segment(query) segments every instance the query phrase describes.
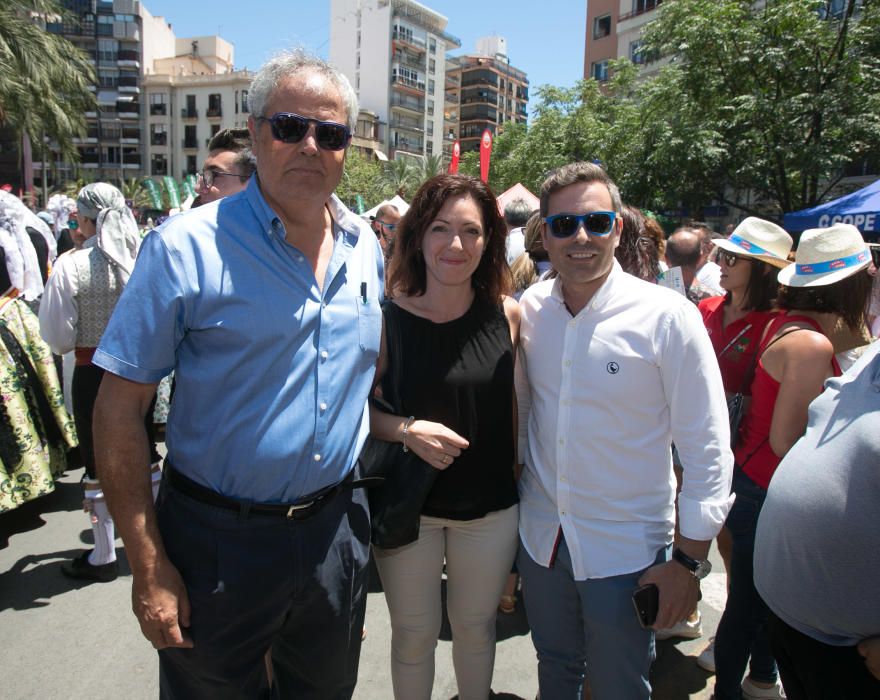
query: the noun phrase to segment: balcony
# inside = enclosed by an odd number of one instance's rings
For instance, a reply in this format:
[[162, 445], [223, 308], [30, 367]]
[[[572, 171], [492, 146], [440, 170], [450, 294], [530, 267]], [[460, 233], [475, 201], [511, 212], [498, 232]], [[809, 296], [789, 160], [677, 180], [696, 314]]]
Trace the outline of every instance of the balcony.
[[117, 102], [116, 111], [120, 119], [138, 119], [140, 115], [140, 107], [139, 103], [131, 101], [133, 102]]
[[420, 115], [424, 114], [425, 110], [425, 103], [423, 100], [409, 99], [400, 95], [393, 95], [391, 102], [391, 107], [400, 110], [405, 110], [416, 113]]
[[421, 123], [410, 120], [398, 119], [394, 119], [388, 125], [393, 128], [405, 130], [422, 134], [424, 129]]
[[167, 145], [167, 133], [163, 132], [163, 133], [151, 133], [150, 144], [153, 146], [163, 146]]
[[425, 53], [427, 48], [427, 43], [425, 39], [411, 34], [407, 32], [405, 33], [394, 31], [392, 34], [392, 41], [402, 46], [404, 46], [418, 53]]
[[121, 93], [135, 94], [139, 94], [140, 90], [137, 77], [123, 76], [118, 79], [117, 84], [118, 91]]
[[393, 55], [393, 63], [423, 71], [427, 70], [426, 69], [425, 57], [423, 53], [421, 56], [414, 56], [398, 51]]
[[119, 50], [117, 53], [117, 64], [120, 67], [135, 68], [140, 68], [140, 52], [133, 50]]
[[123, 166], [127, 168], [131, 167], [135, 167], [139, 168], [141, 164], [141, 158], [140, 154], [123, 154]]
[[182, 141], [182, 148], [187, 149], [198, 149], [198, 140], [195, 138], [189, 139], [185, 137]]
[[139, 144], [141, 140], [141, 133], [139, 128], [123, 128], [122, 131], [120, 141], [124, 144]]
[[458, 104], [460, 100], [459, 96], [455, 94], [446, 92], [444, 96], [444, 99], [446, 103]]
[[206, 111], [206, 116], [209, 118], [222, 118], [222, 107], [216, 106], [218, 107], [209, 107]]
[[153, 161], [151, 165], [151, 174], [154, 176], [166, 176], [168, 173], [168, 168], [167, 161]]
[[150, 104], [149, 110], [151, 116], [165, 116], [167, 113], [167, 106], [164, 102], [160, 104]]
[[189, 108], [185, 107], [181, 109], [181, 118], [186, 119], [198, 119], [198, 110], [195, 108]]
[[420, 156], [423, 155], [423, 146], [421, 142], [411, 141], [404, 139], [398, 139], [397, 143], [394, 146], [395, 151], [399, 152], [403, 152]]
[[396, 88], [401, 88], [423, 94], [425, 93], [425, 83], [422, 81], [418, 81], [403, 77], [404, 76], [393, 76], [390, 83]]

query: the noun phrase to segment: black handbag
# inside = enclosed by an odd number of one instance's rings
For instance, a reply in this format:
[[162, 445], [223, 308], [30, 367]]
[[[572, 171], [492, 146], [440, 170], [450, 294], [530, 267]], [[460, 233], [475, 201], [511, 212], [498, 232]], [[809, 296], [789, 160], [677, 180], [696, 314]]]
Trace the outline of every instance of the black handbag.
[[[423, 505], [437, 477], [437, 470], [410, 451], [404, 452], [401, 443], [383, 441], [369, 435], [359, 458], [361, 477], [381, 477], [382, 481], [367, 491], [372, 524], [371, 543], [382, 548], [395, 548], [417, 541], [419, 534], [419, 522]], [[400, 390], [402, 379], [401, 363], [402, 341], [400, 328], [397, 322], [397, 310], [389, 300], [383, 306], [386, 358], [386, 373], [381, 382], [382, 396], [370, 398], [374, 408], [395, 415], [408, 415], [401, 405]]]

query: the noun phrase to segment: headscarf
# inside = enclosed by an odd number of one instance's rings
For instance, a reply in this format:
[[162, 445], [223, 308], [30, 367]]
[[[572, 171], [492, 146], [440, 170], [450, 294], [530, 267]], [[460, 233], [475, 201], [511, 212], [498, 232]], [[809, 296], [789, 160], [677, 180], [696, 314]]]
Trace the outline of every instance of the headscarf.
[[0, 190], [0, 228], [5, 232], [0, 243], [4, 248], [9, 276], [12, 283], [24, 296], [26, 300], [33, 300], [39, 297], [43, 290], [43, 279], [36, 250], [27, 229], [33, 229], [46, 240], [49, 262], [55, 259], [57, 247], [54, 236], [46, 223], [23, 204], [16, 196]]
[[121, 285], [126, 284], [133, 269], [140, 240], [137, 224], [131, 212], [126, 205], [122, 193], [115, 187], [107, 183], [93, 183], [84, 187], [78, 194], [77, 205], [78, 214], [87, 218], [96, 220], [96, 246], [111, 264]]
[[68, 227], [67, 225], [71, 212], [76, 211], [76, 201], [67, 195], [61, 194], [55, 194], [50, 197], [46, 206], [46, 211], [53, 216], [54, 220], [53, 225], [54, 233], [57, 239], [61, 234], [62, 230]]

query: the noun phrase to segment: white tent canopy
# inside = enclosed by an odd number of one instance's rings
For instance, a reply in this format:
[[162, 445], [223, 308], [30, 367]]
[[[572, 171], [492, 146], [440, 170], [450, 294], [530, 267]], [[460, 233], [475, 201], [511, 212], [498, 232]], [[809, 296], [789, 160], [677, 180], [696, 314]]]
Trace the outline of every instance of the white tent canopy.
[[409, 208], [409, 206], [403, 198], [396, 194], [392, 199], [381, 202], [371, 209], [363, 213], [361, 216], [368, 220], [372, 220], [379, 208], [386, 204], [392, 204], [397, 208], [401, 215], [401, 216], [405, 214]]

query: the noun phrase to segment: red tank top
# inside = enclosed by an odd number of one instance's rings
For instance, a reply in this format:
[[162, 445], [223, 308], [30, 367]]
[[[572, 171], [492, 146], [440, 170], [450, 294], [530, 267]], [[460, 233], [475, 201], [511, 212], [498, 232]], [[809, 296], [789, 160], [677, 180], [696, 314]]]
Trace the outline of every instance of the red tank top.
[[[734, 453], [736, 465], [740, 466], [749, 478], [764, 489], [768, 488], [771, 478], [782, 459], [773, 452], [769, 443], [769, 433], [780, 384], [766, 371], [759, 357], [751, 389], [752, 398], [750, 407], [742, 423]], [[822, 334], [821, 328], [815, 320], [801, 315], [782, 314], [772, 321], [760, 350], [762, 354], [781, 327], [792, 322], [803, 322]], [[842, 373], [836, 359], [832, 357], [832, 368], [835, 377]]]
[[743, 395], [750, 395], [750, 387], [743, 387], [743, 382], [749, 370], [767, 324], [778, 313], [771, 311], [751, 311], [744, 317], [731, 323], [724, 327], [723, 322], [725, 296], [718, 296], [701, 301], [698, 306], [717, 357], [725, 391], [730, 394], [742, 391]]

